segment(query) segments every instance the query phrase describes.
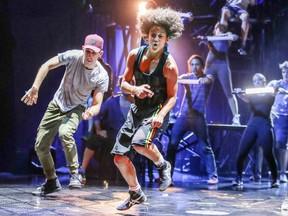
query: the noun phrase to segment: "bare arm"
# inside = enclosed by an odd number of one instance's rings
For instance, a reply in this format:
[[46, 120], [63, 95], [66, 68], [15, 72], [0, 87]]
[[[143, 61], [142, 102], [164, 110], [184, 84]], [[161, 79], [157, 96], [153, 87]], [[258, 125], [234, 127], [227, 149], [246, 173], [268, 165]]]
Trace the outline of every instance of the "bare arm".
[[207, 77], [203, 77], [199, 78], [199, 84], [204, 84], [208, 85], [212, 83], [213, 79], [212, 75], [208, 74], [208, 75], [205, 76]]
[[103, 99], [104, 94], [102, 92], [98, 92], [94, 91], [93, 99], [92, 104], [92, 106], [84, 112], [83, 111], [82, 118], [85, 120], [91, 119], [94, 116], [98, 115], [98, 114], [100, 111], [101, 106]]
[[121, 85], [121, 90], [125, 92], [135, 96], [141, 99], [143, 99], [147, 97], [151, 97], [155, 94], [150, 90], [150, 86], [148, 84], [144, 84], [140, 86], [135, 86], [130, 84], [131, 80], [132, 81], [134, 74], [133, 68], [136, 57], [138, 50], [139, 49], [135, 49], [131, 51], [128, 56], [127, 61], [126, 67], [123, 75], [123, 79]]
[[178, 68], [174, 59], [171, 55], [169, 55], [165, 65], [164, 68], [164, 76], [166, 77], [167, 93], [167, 98], [163, 105], [163, 106], [158, 115], [159, 116], [165, 117], [174, 106], [176, 102], [177, 97], [178, 85]]
[[32, 86], [25, 94], [21, 99], [24, 103], [28, 105], [32, 105], [37, 103], [39, 89], [43, 81], [47, 75], [49, 71], [58, 67], [62, 65], [60, 63], [57, 55], [44, 63], [39, 69], [33, 84]]

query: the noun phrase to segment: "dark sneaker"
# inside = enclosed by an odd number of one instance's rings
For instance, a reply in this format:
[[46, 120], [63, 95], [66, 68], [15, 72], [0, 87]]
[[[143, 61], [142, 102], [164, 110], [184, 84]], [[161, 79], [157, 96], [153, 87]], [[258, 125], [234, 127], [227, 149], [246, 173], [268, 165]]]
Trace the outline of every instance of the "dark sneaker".
[[280, 184], [279, 185], [279, 181], [277, 178], [275, 181], [274, 179], [272, 183], [271, 184], [271, 188], [279, 188]]
[[37, 190], [32, 192], [33, 195], [40, 196], [44, 196], [44, 195], [59, 191], [60, 191], [62, 187], [61, 186], [60, 182], [59, 182], [58, 178], [56, 178], [54, 179], [46, 180], [41, 186], [37, 188]]
[[243, 181], [241, 179], [237, 178], [236, 179], [232, 181], [232, 186], [242, 187], [243, 185]]
[[74, 173], [70, 175], [70, 181], [68, 187], [69, 185], [69, 189], [81, 189], [82, 187], [82, 177], [81, 175], [77, 173]]
[[121, 211], [126, 210], [127, 210], [133, 206], [133, 205], [140, 204], [146, 201], [147, 199], [143, 191], [140, 189], [138, 192], [132, 191], [129, 190], [130, 197], [125, 201], [121, 204], [116, 207], [116, 209]]
[[259, 174], [255, 175], [254, 175], [250, 177], [250, 181], [261, 182], [262, 176]]
[[171, 184], [172, 181], [171, 176], [171, 164], [167, 161], [166, 160], [162, 166], [158, 168], [157, 166], [157, 168], [159, 172], [160, 181], [159, 186], [159, 190], [162, 191], [166, 190]]

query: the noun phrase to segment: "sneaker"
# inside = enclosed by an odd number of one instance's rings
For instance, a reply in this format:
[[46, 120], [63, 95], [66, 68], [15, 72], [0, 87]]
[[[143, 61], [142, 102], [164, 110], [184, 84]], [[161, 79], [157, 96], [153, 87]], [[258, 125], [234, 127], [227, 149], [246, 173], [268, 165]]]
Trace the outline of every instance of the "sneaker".
[[59, 191], [60, 191], [62, 187], [61, 186], [60, 182], [59, 182], [58, 178], [56, 178], [54, 179], [47, 180], [39, 187], [38, 187], [36, 191], [32, 192], [33, 195], [40, 196], [44, 196], [44, 195]]
[[232, 125], [237, 125], [235, 126], [240, 125], [241, 125], [240, 122], [240, 114], [235, 114], [232, 120]]
[[121, 204], [116, 207], [116, 209], [121, 211], [126, 210], [127, 210], [133, 206], [133, 205], [140, 204], [146, 201], [147, 199], [143, 191], [140, 189], [138, 192], [132, 191], [129, 190], [130, 197], [125, 201]]
[[240, 178], [236, 178], [236, 179], [232, 181], [232, 186], [236, 186], [240, 187], [243, 186], [243, 182]]
[[279, 181], [277, 178], [276, 180], [273, 180], [272, 184], [271, 182], [271, 188], [279, 188], [279, 184], [280, 186]]
[[81, 175], [77, 173], [74, 173], [70, 175], [70, 179], [69, 186], [68, 184], [69, 189], [81, 189], [82, 187], [82, 177]]
[[78, 171], [82, 178], [81, 185], [82, 183], [82, 186], [86, 185], [87, 181], [85, 171], [84, 172], [83, 168], [79, 168], [79, 171]]
[[253, 175], [250, 177], [250, 181], [261, 182], [262, 176], [259, 174], [255, 175]]
[[157, 167], [157, 168], [159, 172], [160, 182], [159, 186], [159, 190], [162, 191], [166, 190], [171, 184], [172, 181], [171, 176], [171, 165], [168, 161], [164, 161], [166, 162], [160, 167]]
[[218, 184], [218, 178], [214, 176], [212, 177], [208, 180], [207, 179], [207, 184], [212, 185]]
[[239, 48], [238, 51], [239, 54], [243, 56], [247, 55], [247, 53], [245, 49], [243, 48]]
[[287, 183], [288, 182], [286, 174], [282, 174], [284, 173], [280, 174], [280, 183]]

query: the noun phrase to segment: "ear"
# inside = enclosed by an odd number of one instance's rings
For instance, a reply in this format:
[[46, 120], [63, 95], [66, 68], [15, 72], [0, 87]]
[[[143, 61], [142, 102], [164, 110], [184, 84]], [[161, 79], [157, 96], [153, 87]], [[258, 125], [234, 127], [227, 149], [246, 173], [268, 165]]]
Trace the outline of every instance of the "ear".
[[99, 57], [102, 58], [103, 53], [104, 55], [104, 50], [101, 50], [99, 53]]

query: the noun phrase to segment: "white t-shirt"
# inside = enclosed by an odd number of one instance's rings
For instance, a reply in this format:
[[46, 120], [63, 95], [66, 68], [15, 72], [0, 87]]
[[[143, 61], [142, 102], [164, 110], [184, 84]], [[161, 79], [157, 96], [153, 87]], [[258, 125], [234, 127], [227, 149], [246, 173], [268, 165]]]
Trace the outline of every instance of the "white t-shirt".
[[58, 54], [59, 60], [61, 64], [66, 66], [65, 72], [59, 87], [54, 96], [54, 100], [60, 108], [62, 112], [66, 112], [71, 110], [79, 105], [87, 106], [88, 99], [91, 94], [92, 90], [94, 90], [97, 92], [106, 92], [108, 89], [109, 81], [109, 77], [106, 71], [100, 63], [92, 70], [88, 70], [84, 67], [83, 62], [84, 52], [81, 50], [70, 50], [63, 53]]

